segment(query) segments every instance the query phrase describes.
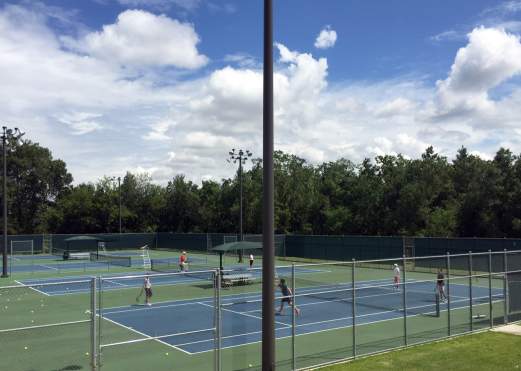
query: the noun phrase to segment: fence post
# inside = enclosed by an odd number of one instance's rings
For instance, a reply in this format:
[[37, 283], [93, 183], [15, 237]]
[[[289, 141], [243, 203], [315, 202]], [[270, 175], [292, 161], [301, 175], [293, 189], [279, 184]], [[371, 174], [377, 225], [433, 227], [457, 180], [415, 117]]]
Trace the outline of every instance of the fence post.
[[490, 328], [494, 327], [493, 326], [493, 311], [492, 290], [492, 254], [491, 250], [488, 250], [489, 254], [488, 255], [488, 263], [489, 273], [488, 277], [489, 283], [489, 306], [490, 324]]
[[507, 324], [509, 322], [508, 313], [508, 302], [509, 298], [508, 287], [508, 266], [507, 255], [507, 251], [508, 250], [504, 249], [503, 262], [503, 287], [504, 309], [504, 324]]
[[408, 343], [407, 330], [407, 311], [406, 290], [406, 257], [404, 254], [402, 259], [403, 269], [403, 283], [402, 281], [403, 289], [402, 299], [403, 311], [403, 319], [404, 339], [404, 343], [407, 348]]
[[296, 348], [295, 350], [296, 342], [295, 344], [296, 338], [295, 340], [296, 332], [296, 320], [295, 316], [296, 304], [296, 288], [295, 269], [295, 265], [296, 264], [292, 263], [292, 370], [296, 370]]
[[215, 337], [216, 347], [214, 363], [214, 368], [218, 371], [222, 370], [221, 353], [221, 340], [222, 336], [221, 331], [222, 327], [221, 324], [222, 320], [221, 315], [221, 273], [220, 269], [216, 269], [215, 274], [215, 306], [214, 310], [215, 324]]
[[92, 371], [98, 371], [97, 356], [97, 350], [98, 352], [97, 343], [97, 337], [98, 339], [97, 330], [97, 326], [96, 319], [97, 321], [96, 311], [97, 307], [96, 302], [96, 277], [92, 277], [90, 284], [91, 290], [90, 294], [91, 298], [91, 335], [91, 365]]
[[356, 287], [355, 282], [355, 260], [353, 257], [352, 262], [352, 344], [353, 358], [356, 358], [357, 351], [356, 344], [356, 296], [355, 291]]
[[448, 335], [450, 338], [451, 334], [451, 303], [450, 286], [451, 288], [450, 281], [450, 254], [451, 253], [447, 252], [446, 257], [447, 277], [447, 311], [448, 331]]
[[472, 282], [473, 274], [473, 268], [472, 251], [469, 251], [468, 258], [469, 279], [469, 305], [470, 325], [470, 331], [473, 331], [473, 286]]

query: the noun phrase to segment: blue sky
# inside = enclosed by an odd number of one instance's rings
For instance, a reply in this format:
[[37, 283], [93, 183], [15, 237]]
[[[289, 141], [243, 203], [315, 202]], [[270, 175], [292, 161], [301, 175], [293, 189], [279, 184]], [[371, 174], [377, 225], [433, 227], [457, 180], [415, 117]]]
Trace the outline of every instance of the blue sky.
[[[180, 172], [195, 181], [233, 176], [234, 168], [225, 161], [229, 148], [245, 147], [259, 156], [262, 151], [262, 0], [52, 0], [46, 1], [4, 1], [0, 2], [0, 87], [0, 113], [8, 125], [24, 128], [27, 137], [51, 149], [54, 155], [65, 160], [76, 182], [95, 181], [102, 176], [119, 176], [127, 171], [147, 173], [161, 184]], [[356, 162], [379, 155], [400, 153], [417, 158], [429, 144], [450, 159], [462, 144], [475, 154], [489, 159], [501, 145], [521, 153], [520, 99], [521, 47], [521, 1], [448, 0], [424, 1], [285, 0], [275, 2], [276, 82], [276, 148], [299, 155], [314, 163], [345, 157]]]

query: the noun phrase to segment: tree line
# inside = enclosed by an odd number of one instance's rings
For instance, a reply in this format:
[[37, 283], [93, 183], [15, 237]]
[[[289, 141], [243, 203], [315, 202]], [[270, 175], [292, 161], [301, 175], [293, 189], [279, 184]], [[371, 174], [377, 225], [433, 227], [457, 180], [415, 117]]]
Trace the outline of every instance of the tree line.
[[[521, 157], [502, 147], [490, 161], [471, 154], [463, 146], [451, 162], [429, 147], [418, 159], [410, 159], [400, 155], [384, 155], [356, 164], [344, 158], [315, 165], [297, 156], [279, 151], [274, 154], [275, 188], [275, 219], [276, 233], [297, 234], [401, 235], [416, 236], [471, 237], [521, 237]], [[238, 229], [239, 201], [239, 184], [237, 176], [219, 181], [204, 181], [199, 186], [182, 175], [176, 175], [164, 186], [153, 183], [148, 175], [127, 173], [122, 179], [120, 188], [114, 178], [104, 177], [94, 182], [74, 185], [72, 177], [63, 161], [53, 158], [49, 150], [28, 140], [8, 145], [8, 233], [13, 234], [56, 233], [106, 233], [119, 231], [119, 196], [122, 201], [122, 232], [150, 232], [155, 231], [236, 233]], [[262, 161], [256, 158], [250, 170], [243, 171], [244, 233], [262, 233]]]

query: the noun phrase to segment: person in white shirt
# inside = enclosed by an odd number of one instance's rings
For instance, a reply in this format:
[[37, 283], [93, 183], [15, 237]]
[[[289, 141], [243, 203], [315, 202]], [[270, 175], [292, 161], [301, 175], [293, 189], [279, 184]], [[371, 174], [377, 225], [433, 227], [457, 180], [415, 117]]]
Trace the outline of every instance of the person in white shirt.
[[398, 265], [399, 264], [394, 264], [393, 268], [394, 282], [394, 288], [395, 290], [399, 290], [400, 286], [400, 269]]
[[143, 285], [145, 293], [145, 303], [147, 306], [151, 306], [150, 300], [152, 296], [152, 285], [149, 277], [147, 276], [145, 276], [144, 281], [144, 285]]
[[249, 258], [249, 264], [250, 270], [253, 266], [254, 262], [254, 257], [252, 253], [250, 253]]

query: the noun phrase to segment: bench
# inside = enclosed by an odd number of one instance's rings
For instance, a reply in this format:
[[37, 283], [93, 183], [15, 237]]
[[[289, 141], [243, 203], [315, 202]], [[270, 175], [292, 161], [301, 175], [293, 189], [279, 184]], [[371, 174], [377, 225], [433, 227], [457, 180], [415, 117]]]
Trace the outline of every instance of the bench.
[[253, 281], [253, 275], [249, 273], [239, 273], [235, 274], [224, 274], [222, 277], [222, 286], [225, 287], [229, 287], [237, 285], [244, 285], [251, 284]]
[[63, 255], [64, 260], [89, 260], [90, 258], [90, 252], [70, 252], [68, 253], [64, 253], [64, 257]]

